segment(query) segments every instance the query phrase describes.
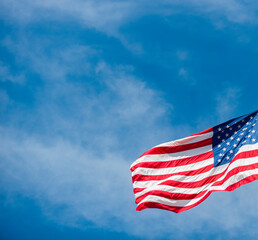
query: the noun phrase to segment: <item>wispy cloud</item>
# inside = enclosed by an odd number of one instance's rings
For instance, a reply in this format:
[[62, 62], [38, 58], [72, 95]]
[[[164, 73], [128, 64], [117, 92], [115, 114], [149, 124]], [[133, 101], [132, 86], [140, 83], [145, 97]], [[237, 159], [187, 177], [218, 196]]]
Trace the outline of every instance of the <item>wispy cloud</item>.
[[186, 72], [185, 68], [180, 68], [179, 70], [179, 74], [178, 72], [179, 76], [181, 76], [186, 79], [187, 77], [187, 70]]
[[10, 99], [8, 95], [4, 90], [0, 90], [0, 108], [1, 112], [5, 112], [3, 111], [7, 109], [6, 108], [10, 105], [11, 102]]
[[[133, 66], [111, 66], [104, 61], [87, 61], [94, 55], [98, 55], [98, 51], [86, 46], [70, 46], [60, 51], [58, 48], [49, 53], [47, 43], [24, 39], [18, 42], [10, 38], [4, 41], [4, 46], [11, 52], [16, 53], [17, 61], [26, 63], [29, 67], [28, 71], [36, 73], [44, 83], [39, 93], [35, 95], [35, 102], [27, 112], [16, 108], [12, 113], [12, 124], [3, 124], [0, 130], [1, 140], [3, 144], [0, 150], [1, 160], [1, 188], [8, 192], [14, 192], [36, 199], [50, 216], [55, 219], [49, 210], [53, 206], [64, 206], [64, 211], [61, 218], [56, 219], [59, 223], [76, 225], [78, 218], [86, 219], [100, 226], [109, 227], [111, 219], [115, 219], [113, 229], [129, 231], [129, 226], [135, 214], [135, 209], [129, 167], [136, 157], [141, 154], [146, 145], [151, 146], [160, 142], [171, 130], [165, 119], [171, 108], [162, 98], [158, 92], [149, 88], [144, 81], [134, 76]], [[75, 77], [78, 73], [81, 78], [76, 81], [70, 82], [70, 73]], [[18, 125], [23, 128], [14, 127]]]
[[54, 1], [50, 0], [42, 1], [34, 1], [26, 0], [18, 1], [14, 0], [8, 1], [3, 0], [1, 4], [4, 10], [3, 14], [6, 19], [22, 21], [22, 23], [29, 23], [32, 21], [40, 21], [44, 19], [55, 20], [69, 16], [70, 20], [75, 20], [86, 26], [98, 29], [98, 30], [103, 31], [109, 34], [114, 34], [114, 31], [129, 18], [133, 16], [133, 11], [137, 9], [136, 4], [132, 1], [93, 1], [91, 0], [87, 1], [77, 0], [73, 1], [69, 0], [64, 1], [60, 0]]
[[[176, 231], [176, 238], [186, 239], [194, 232], [198, 234], [215, 232], [218, 227], [222, 236], [234, 237], [244, 228], [249, 230], [249, 236], [257, 234], [257, 230], [249, 225], [246, 218], [256, 218], [257, 206], [256, 182], [244, 187], [230, 194], [216, 193], [199, 206], [188, 212], [178, 215], [163, 211], [146, 211], [139, 213], [135, 211], [129, 166], [146, 148], [176, 137], [187, 127], [177, 126], [171, 127], [166, 118], [173, 113], [171, 106], [162, 98], [162, 94], [150, 88], [146, 82], [135, 75], [133, 66], [108, 64], [97, 50], [90, 46], [74, 45], [63, 47], [48, 48], [48, 43], [44, 41], [36, 41], [31, 37], [17, 41], [11, 37], [4, 42], [4, 46], [11, 52], [16, 53], [17, 61], [26, 63], [29, 71], [37, 74], [43, 83], [40, 89], [35, 95], [35, 101], [27, 111], [14, 109], [12, 113], [12, 124], [2, 124], [0, 131], [1, 146], [0, 153], [1, 158], [0, 167], [1, 171], [0, 180], [1, 188], [10, 194], [17, 193], [36, 199], [48, 216], [60, 223], [78, 226], [78, 220], [82, 218], [109, 229], [126, 232], [130, 234], [152, 239], [158, 237], [173, 239]], [[228, 106], [236, 95], [236, 91], [228, 89], [225, 93]], [[56, 206], [64, 209], [58, 217], [50, 210]], [[218, 98], [218, 107], [222, 102], [224, 95]], [[242, 198], [249, 193], [253, 198]], [[246, 211], [247, 204], [252, 211]], [[70, 73], [75, 78], [71, 82]]]
[[[83, 218], [99, 226], [118, 231], [124, 231], [130, 234], [152, 239], [159, 237], [166, 239], [176, 238], [186, 239], [194, 232], [200, 234], [215, 234], [219, 237], [226, 236], [230, 239], [234, 239], [244, 229], [248, 232], [248, 236], [255, 236], [257, 229], [248, 224], [246, 220], [256, 217], [257, 205], [257, 196], [256, 192], [257, 184], [250, 184], [232, 193], [216, 193], [199, 206], [188, 212], [178, 215], [162, 211], [146, 211], [139, 213], [135, 212], [134, 200], [131, 185], [131, 178], [128, 169], [130, 162], [116, 151], [102, 152], [101, 158], [90, 150], [63, 139], [54, 139], [48, 143], [43, 143], [37, 138], [21, 134], [15, 128], [15, 131], [0, 129], [2, 140], [1, 157], [1, 187], [10, 193], [14, 192], [36, 199], [51, 219], [63, 224], [82, 227], [78, 221]], [[52, 207], [62, 207], [63, 211], [57, 216], [51, 211]], [[218, 227], [221, 233], [215, 232]], [[246, 211], [246, 205], [251, 210]]]
[[[213, 234], [222, 238], [233, 238], [247, 232], [250, 239], [257, 234], [256, 227], [248, 220], [253, 218], [257, 222], [257, 183], [249, 184], [231, 193], [215, 193], [203, 203], [190, 211], [178, 215], [160, 210], [148, 210], [138, 213], [135, 209], [129, 166], [143, 152], [154, 145], [181, 137], [185, 137], [187, 133], [194, 133], [193, 126], [177, 124], [171, 127], [171, 119], [174, 113], [172, 104], [166, 101], [162, 93], [150, 87], [147, 78], [137, 76], [136, 71], [132, 65], [110, 63], [103, 57], [102, 50], [93, 45], [81, 42], [62, 44], [46, 37], [36, 37], [29, 28], [37, 23], [41, 24], [47, 21], [75, 22], [84, 28], [90, 28], [117, 38], [128, 48], [137, 53], [141, 53], [145, 50], [140, 44], [129, 41], [121, 32], [121, 28], [141, 17], [149, 15], [158, 15], [165, 18], [173, 14], [181, 14], [183, 8], [187, 14], [202, 16], [210, 19], [216, 24], [230, 21], [241, 24], [257, 24], [256, 12], [258, 7], [254, 1], [206, 1], [202, 0], [170, 1], [89, 1], [73, 0], [58, 1], [1, 0], [1, 18], [8, 23], [12, 22], [21, 30], [1, 42], [2, 46], [13, 58], [17, 65], [24, 67], [24, 72], [18, 74], [4, 61], [0, 63], [0, 83], [22, 86], [22, 90], [28, 90], [33, 96], [25, 108], [20, 108], [18, 97], [4, 90], [0, 90], [0, 110], [8, 113], [8, 121], [1, 120], [0, 133], [1, 146], [0, 151], [0, 189], [11, 195], [18, 194], [35, 199], [48, 217], [60, 223], [85, 228], [77, 222], [84, 219], [107, 229], [125, 232], [129, 234], [151, 239], [159, 237], [163, 239], [189, 239], [190, 234]], [[233, 117], [238, 105], [241, 92], [240, 88], [234, 87], [227, 88], [215, 95], [215, 108], [219, 122]], [[191, 56], [191, 49], [176, 51], [176, 46], [174, 55], [180, 60], [177, 72], [188, 85], [192, 84], [191, 68], [183, 65]], [[205, 119], [201, 119], [198, 124], [206, 127]], [[61, 209], [57, 216], [52, 209], [56, 207]], [[215, 121], [211, 114], [209, 125]], [[38, 84], [34, 89], [30, 86], [34, 84]], [[10, 104], [15, 107], [7, 109]], [[180, 95], [179, 102], [184, 98]], [[173, 84], [167, 86], [174, 88]], [[178, 90], [174, 89], [169, 94]]]
[[179, 60], [183, 61], [187, 59], [188, 59], [188, 52], [186, 51], [182, 51], [178, 50], [176, 53]]
[[0, 62], [0, 81], [4, 82], [9, 81], [15, 83], [23, 83], [25, 79], [25, 78], [24, 74], [16, 75], [12, 74], [9, 68], [2, 62]]
[[139, 18], [152, 14], [159, 15], [164, 17], [176, 14], [180, 14], [183, 10], [190, 14], [202, 16], [212, 20], [216, 26], [222, 27], [226, 21], [242, 24], [258, 24], [258, 19], [256, 13], [258, 9], [258, 5], [256, 1], [242, 1], [232, 0], [226, 1], [220, 0], [216, 1], [208, 0], [197, 0], [199, 1], [189, 0], [181, 1], [175, 0], [171, 1], [163, 0], [158, 2], [154, 1], [142, 1], [138, 2], [129, 0], [125, 1], [119, 1], [113, 0], [103, 1], [99, 0], [97, 1], [67, 0], [63, 1], [59, 0], [54, 1], [50, 0], [42, 1], [20, 0], [2, 0], [0, 4], [2, 18], [6, 21], [14, 21], [18, 24], [23, 25], [45, 21], [65, 20], [73, 21], [77, 22], [86, 27], [96, 29], [101, 32], [103, 32], [110, 36], [114, 36], [120, 39], [123, 44], [136, 53], [143, 53], [142, 47], [139, 43], [129, 42], [126, 38], [120, 31], [121, 27]]
[[233, 87], [225, 89], [218, 94], [217, 99], [216, 98], [217, 104], [216, 109], [219, 121], [225, 121], [228, 119], [232, 118], [234, 113], [238, 106], [239, 100], [239, 99], [241, 96], [241, 91], [239, 88], [235, 87]]

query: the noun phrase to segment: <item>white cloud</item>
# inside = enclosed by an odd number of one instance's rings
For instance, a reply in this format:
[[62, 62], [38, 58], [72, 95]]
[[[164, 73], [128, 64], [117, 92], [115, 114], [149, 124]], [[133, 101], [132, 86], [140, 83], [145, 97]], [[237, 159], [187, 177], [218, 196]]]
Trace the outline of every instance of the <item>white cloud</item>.
[[239, 101], [240, 96], [241, 98], [241, 91], [239, 88], [235, 87], [233, 87], [225, 89], [218, 94], [216, 101], [217, 103], [216, 110], [218, 118], [217, 119], [222, 122], [232, 118], [234, 113], [237, 108]]
[[47, 19], [54, 20], [65, 17], [65, 18], [69, 17], [70, 20], [75, 20], [80, 22], [84, 25], [95, 28], [106, 33], [111, 34], [127, 19], [133, 15], [133, 10], [137, 10], [133, 1], [94, 1], [90, 0], [86, 1], [78, 0], [73, 1], [71, 0], [48, 0], [44, 1], [36, 0], [37, 1], [25, 0], [20, 1], [14, 0], [4, 0], [0, 3], [5, 10], [3, 13], [5, 18], [10, 19], [15, 19], [23, 23], [27, 23], [33, 21], [39, 21], [43, 19]]
[[13, 83], [20, 83], [20, 84], [24, 82], [25, 78], [24, 74], [17, 75], [13, 75], [10, 71], [8, 67], [4, 63], [0, 62], [0, 81], [4, 82], [9, 81]]
[[163, 3], [166, 3], [171, 6], [182, 6], [189, 10], [191, 14], [203, 15], [204, 14], [216, 22], [222, 18], [224, 18], [231, 22], [240, 23], [248, 23], [257, 24], [257, 20], [256, 11], [258, 7], [256, 1], [242, 1], [232, 0], [226, 1], [220, 0], [216, 1], [210, 0], [198, 0], [196, 1], [192, 0], [188, 0], [180, 1], [177, 0], [173, 1], [163, 1]]
[[[71, 46], [61, 49], [57, 48], [49, 53], [48, 44], [43, 41], [36, 41], [24, 39], [18, 42], [10, 38], [3, 42], [5, 46], [17, 56], [16, 60], [27, 65], [28, 71], [38, 74], [44, 85], [35, 96], [35, 102], [28, 111], [17, 109], [12, 113], [12, 119], [7, 126], [3, 125], [0, 129], [1, 140], [3, 144], [0, 150], [1, 187], [8, 193], [18, 193], [37, 200], [48, 216], [63, 224], [76, 225], [78, 218], [83, 218], [94, 223], [99, 226], [110, 228], [110, 219], [117, 219], [111, 229], [119, 231], [130, 231], [131, 222], [136, 215], [129, 166], [142, 152], [145, 147], [160, 143], [161, 139], [171, 134], [171, 130], [164, 120], [169, 113], [170, 107], [161, 97], [159, 93], [149, 88], [146, 83], [134, 76], [133, 68], [129, 66], [111, 66], [104, 62], [98, 60], [96, 64], [87, 59], [93, 55], [98, 55], [97, 51], [86, 46]], [[50, 209], [56, 206], [65, 206], [60, 218], [56, 218]], [[81, 77], [80, 81], [70, 81], [70, 74], [74, 77], [79, 73]], [[93, 79], [90, 78], [93, 73]]]
[[[178, 126], [172, 129], [165, 119], [171, 112], [171, 108], [157, 91], [150, 89], [144, 81], [136, 77], [132, 66], [111, 66], [107, 63], [98, 59], [96, 63], [87, 60], [92, 56], [99, 55], [97, 51], [87, 46], [71, 46], [60, 49], [54, 49], [48, 53], [48, 43], [24, 39], [21, 45], [10, 39], [4, 43], [7, 47], [18, 55], [17, 60], [26, 63], [30, 71], [38, 74], [44, 84], [36, 96], [34, 106], [26, 112], [17, 110], [12, 114], [12, 122], [8, 123], [11, 127], [1, 126], [0, 131], [1, 146], [0, 151], [1, 163], [0, 187], [10, 194], [15, 193], [21, 194], [37, 200], [47, 216], [54, 219], [60, 223], [77, 226], [77, 219], [82, 218], [111, 230], [124, 231], [130, 234], [152, 239], [159, 237], [170, 239], [176, 238], [187, 239], [191, 233], [216, 233], [217, 229], [228, 236], [232, 232], [238, 233], [244, 229], [248, 231], [249, 236], [257, 234], [257, 230], [248, 225], [248, 218], [258, 219], [254, 212], [257, 212], [257, 183], [250, 184], [232, 193], [215, 193], [199, 206], [187, 212], [178, 215], [160, 210], [148, 210], [138, 213], [135, 209], [129, 166], [146, 148], [177, 137], [178, 132], [182, 133], [182, 127]], [[81, 81], [70, 81], [69, 74], [81, 73]], [[51, 210], [57, 206], [62, 206], [64, 210], [57, 217]], [[236, 95], [229, 90], [224, 93], [231, 99]], [[51, 67], [52, 63], [55, 67], [55, 71]], [[94, 81], [90, 78], [93, 73]]]
[[[63, 224], [82, 227], [76, 223], [81, 217], [97, 225], [111, 230], [122, 231], [149, 239], [172, 239], [176, 238], [188, 239], [190, 234], [214, 234], [218, 237], [227, 236], [227, 238], [232, 239], [245, 230], [249, 236], [255, 236], [257, 229], [247, 223], [249, 218], [257, 220], [257, 183], [251, 183], [231, 193], [214, 193], [203, 203], [190, 211], [180, 214], [176, 214], [154, 209], [136, 213], [129, 169], [130, 162], [117, 152], [104, 152], [104, 156], [100, 158], [90, 149], [81, 147], [66, 139], [56, 138], [51, 140], [47, 143], [42, 143], [39, 139], [20, 132], [15, 129], [13, 130], [0, 128], [2, 147], [0, 151], [1, 161], [0, 165], [1, 169], [1, 185], [9, 194], [15, 192], [31, 198], [36, 199], [49, 218]], [[63, 212], [57, 217], [51, 209], [62, 205]]]
[[155, 13], [168, 15], [178, 13], [180, 13], [180, 7], [191, 10], [194, 13], [206, 13], [211, 17], [224, 17], [233, 22], [242, 23], [246, 22], [257, 23], [257, 18], [255, 12], [258, 7], [257, 1], [242, 1], [232, 0], [226, 1], [220, 0], [216, 1], [208, 0], [186, 0], [182, 1], [174, 0], [171, 1], [163, 0], [158, 3], [154, 1], [145, 1], [137, 2], [128, 0], [124, 1], [120, 0], [110, 0], [106, 1], [98, 0], [93, 1], [91, 0], [86, 1], [78, 0], [73, 1], [71, 0], [50, 0], [42, 1], [38, 0], [34, 1], [28, 0], [3, 0], [1, 2], [2, 8], [9, 11], [3, 11], [4, 17], [25, 21], [35, 21], [46, 18], [56, 19], [60, 17], [67, 17], [67, 16], [80, 21], [84, 24], [104, 31], [111, 32], [123, 24], [137, 17]]
[[75, 21], [86, 27], [93, 28], [108, 35], [116, 37], [128, 48], [137, 54], [141, 54], [144, 50], [140, 43], [134, 42], [130, 42], [120, 31], [121, 27], [141, 17], [155, 14], [156, 15], [167, 16], [184, 12], [188, 14], [199, 15], [211, 19], [218, 28], [223, 27], [225, 20], [236, 23], [243, 24], [257, 24], [258, 20], [256, 14], [258, 7], [257, 1], [242, 1], [232, 0], [226, 1], [220, 0], [216, 1], [210, 0], [186, 0], [182, 1], [174, 0], [173, 1], [163, 0], [158, 2], [154, 1], [134, 1], [130, 0], [124, 1], [111, 0], [103, 1], [100, 0], [96, 1], [90, 0], [86, 1], [78, 0], [48, 0], [42, 1], [38, 0], [34, 1], [30, 0], [3, 0], [0, 2], [2, 18], [6, 21], [13, 21], [22, 26], [27, 24], [40, 22], [48, 20], [53, 21], [57, 20], [68, 21]]
[[6, 110], [9, 105], [11, 104], [11, 99], [10, 101], [9, 97], [5, 91], [1, 90], [0, 91], [0, 109], [3, 114], [4, 110]]
[[[2, 42], [2, 46], [7, 48], [11, 52], [14, 54], [18, 63], [24, 66], [29, 66], [31, 70], [41, 75], [45, 81], [59, 81], [61, 82], [65, 80], [67, 74], [80, 75], [86, 74], [90, 71], [90, 67], [87, 60], [93, 56], [97, 55], [97, 51], [88, 46], [78, 45], [68, 46], [64, 49], [58, 47], [52, 48], [50, 47], [52, 46], [50, 41], [37, 38], [31, 35], [25, 37], [21, 34], [22, 35], [18, 35], [19, 41], [14, 40], [7, 36]], [[2, 72], [6, 79], [20, 80], [21, 77], [14, 78], [6, 67], [1, 71], [1, 64], [0, 67], [0, 75]], [[47, 52], [48, 48], [51, 48], [49, 55]], [[33, 51], [29, 50], [33, 48]], [[33, 41], [30, 40], [33, 38]]]
[[181, 76], [186, 79], [188, 75], [186, 70], [184, 69], [186, 68], [180, 68], [179, 71], [179, 76]]
[[69, 222], [75, 225], [78, 217], [83, 217], [99, 225], [106, 224], [109, 218], [116, 217], [122, 218], [123, 210], [116, 207], [118, 203], [122, 205], [129, 205], [129, 198], [132, 202], [132, 194], [130, 194], [130, 175], [128, 170], [129, 164], [117, 152], [112, 154], [104, 153], [104, 158], [98, 159], [92, 151], [86, 148], [83, 148], [64, 139], [54, 139], [45, 144], [36, 139], [14, 129], [14, 132], [1, 129], [2, 140], [1, 157], [5, 160], [1, 162], [1, 179], [6, 191], [15, 191], [36, 199], [46, 208], [53, 206], [63, 205], [72, 214], [68, 216], [71, 219], [58, 219], [58, 221]]
[[183, 61], [184, 60], [188, 59], [188, 52], [186, 51], [182, 51], [178, 50], [176, 53], [179, 60]]

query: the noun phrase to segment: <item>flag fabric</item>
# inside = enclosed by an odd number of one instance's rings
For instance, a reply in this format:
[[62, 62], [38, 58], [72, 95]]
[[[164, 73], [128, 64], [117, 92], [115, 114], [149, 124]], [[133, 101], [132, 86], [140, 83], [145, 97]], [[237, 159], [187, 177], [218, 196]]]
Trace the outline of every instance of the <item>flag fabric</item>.
[[138, 211], [148, 208], [159, 208], [173, 211], [177, 213], [187, 210], [199, 204], [207, 198], [212, 192], [219, 191], [232, 191], [242, 185], [258, 179], [258, 139], [257, 128], [258, 110], [253, 113], [236, 118], [201, 132], [182, 139], [161, 144], [153, 148], [146, 152], [131, 165], [130, 169], [132, 173], [133, 187]]

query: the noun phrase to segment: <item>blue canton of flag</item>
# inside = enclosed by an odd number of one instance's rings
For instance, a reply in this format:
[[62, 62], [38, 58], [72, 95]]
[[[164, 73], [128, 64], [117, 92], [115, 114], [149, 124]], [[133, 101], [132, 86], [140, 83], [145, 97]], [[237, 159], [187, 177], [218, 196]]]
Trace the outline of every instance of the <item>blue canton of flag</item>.
[[213, 128], [214, 134], [212, 140], [212, 145], [214, 157], [214, 166], [218, 166], [220, 165], [229, 163], [234, 157], [237, 153], [240, 147], [244, 145], [250, 144], [254, 144], [258, 142], [257, 126], [256, 122], [257, 122], [257, 111], [253, 112], [253, 113], [236, 118], [228, 121]]

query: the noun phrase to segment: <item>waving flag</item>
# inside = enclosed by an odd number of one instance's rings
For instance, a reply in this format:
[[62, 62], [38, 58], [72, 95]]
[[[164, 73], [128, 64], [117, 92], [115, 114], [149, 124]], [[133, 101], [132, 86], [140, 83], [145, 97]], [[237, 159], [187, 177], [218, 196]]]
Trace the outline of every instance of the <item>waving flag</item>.
[[137, 206], [136, 210], [140, 211], [146, 208], [159, 208], [173, 211], [177, 213], [187, 210], [199, 204], [207, 198], [212, 192], [219, 191], [232, 191], [242, 185], [258, 179], [258, 141], [257, 126], [258, 110], [250, 114], [230, 120], [224, 123], [188, 137], [156, 146], [145, 153], [131, 165], [132, 179]]

